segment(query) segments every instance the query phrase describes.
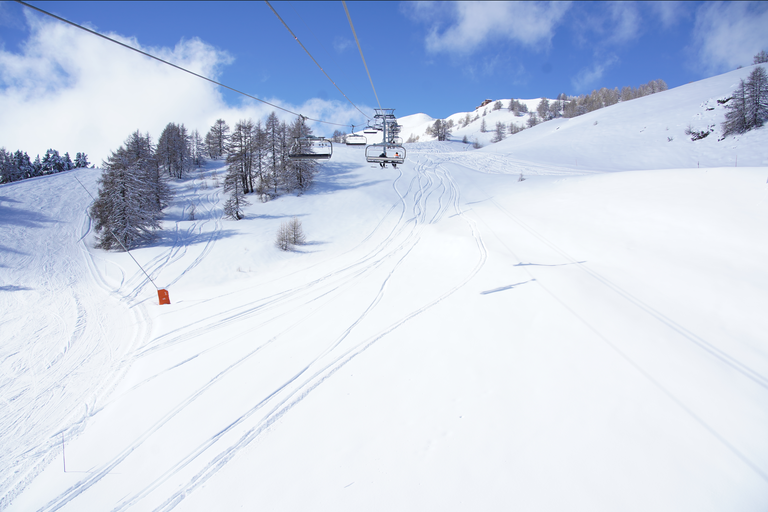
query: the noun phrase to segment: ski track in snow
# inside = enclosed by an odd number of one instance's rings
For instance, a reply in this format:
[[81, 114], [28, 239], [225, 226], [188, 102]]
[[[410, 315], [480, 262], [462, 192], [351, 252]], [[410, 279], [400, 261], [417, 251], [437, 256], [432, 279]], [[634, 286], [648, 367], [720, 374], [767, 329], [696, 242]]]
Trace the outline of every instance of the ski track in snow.
[[[323, 351], [307, 362], [300, 371], [261, 399], [250, 409], [234, 419], [213, 436], [201, 443], [140, 491], [122, 499], [113, 511], [130, 509], [193, 462], [202, 468], [185, 484], [161, 503], [155, 510], [170, 510], [189, 494], [217, 473], [231, 459], [338, 370], [388, 334], [459, 290], [477, 274], [485, 263], [487, 252], [474, 222], [465, 216], [460, 205], [460, 191], [448, 172], [438, 167], [432, 159], [421, 156], [413, 167], [414, 172], [403, 193], [398, 186], [405, 176], [401, 166], [392, 187], [398, 198], [385, 217], [395, 216], [393, 228], [382, 234], [378, 233], [386, 223], [384, 218], [352, 251], [362, 254], [356, 261], [296, 288], [288, 289], [227, 312], [202, 319], [192, 329], [182, 328], [180, 333], [165, 335], [137, 350], [133, 358], [142, 358], [185, 341], [210, 333], [226, 325], [267, 316], [254, 327], [279, 320], [288, 313], [269, 314], [274, 310], [289, 311], [294, 318], [300, 310], [300, 319], [272, 338], [233, 362], [168, 412], [116, 456], [43, 507], [40, 511], [52, 511], [61, 509], [99, 482], [146, 442], [151, 436], [234, 370], [250, 359], [259, 355], [267, 345], [280, 342], [280, 337], [311, 317], [308, 307], [317, 301], [329, 300], [382, 267], [389, 269], [376, 294], [366, 308]], [[377, 307], [385, 295], [389, 282], [419, 243], [423, 226], [441, 221], [449, 208], [469, 226], [476, 243], [478, 261], [466, 276], [445, 293], [407, 314], [376, 334], [363, 339], [354, 339], [353, 332]], [[172, 247], [150, 264], [155, 275], [169, 262], [179, 258], [182, 251], [177, 237]], [[178, 364], [135, 385], [129, 392], [180, 366], [231, 341], [225, 340], [191, 356]], [[236, 427], [245, 432], [236, 442], [217, 448]], [[206, 247], [191, 265], [196, 265], [208, 252]], [[133, 294], [143, 286], [129, 283]], [[256, 415], [267, 406], [272, 406], [264, 415]]]
[[[78, 508], [77, 498], [92, 490], [179, 415], [195, 406], [198, 400], [247, 363], [264, 355], [266, 347], [283, 343], [291, 331], [311, 322], [317, 310], [343, 296], [361, 283], [375, 280], [375, 293], [352, 321], [338, 328], [337, 334], [312, 355], [306, 352], [295, 373], [286, 376], [277, 386], [261, 391], [249, 407], [220, 420], [221, 428], [205, 439], [199, 440], [142, 484], [116, 500], [112, 512], [140, 507], [160, 511], [171, 510], [216, 474], [334, 374], [392, 332], [459, 291], [482, 270], [489, 254], [481, 233], [488, 229], [523, 266], [513, 249], [489, 227], [478, 213], [463, 209], [460, 187], [444, 164], [456, 164], [486, 174], [575, 175], [574, 169], [545, 167], [482, 153], [410, 150], [410, 161], [398, 169], [391, 185], [396, 198], [369, 234], [335, 259], [342, 263], [303, 283], [243, 303], [238, 307], [209, 315], [150, 339], [149, 317], [140, 307], [133, 314], [143, 317], [145, 331], [136, 333], [130, 350], [105, 356], [116, 375], [85, 400], [86, 407], [64, 419], [67, 438], [83, 431], [87, 419], [162, 376], [236, 341], [242, 334], [212, 342], [173, 365], [156, 371], [119, 395], [111, 392], [133, 363], [154, 356], [192, 340], [204, 338], [225, 327], [243, 325], [242, 333], [271, 325], [280, 326], [277, 333], [234, 359], [169, 409], [122, 450], [40, 508], [39, 512]], [[471, 232], [477, 257], [473, 266], [464, 269], [447, 290], [393, 319], [379, 310], [399, 270], [417, 249], [427, 226], [458, 217]], [[166, 287], [177, 283], [210, 254], [223, 229], [220, 188], [200, 195], [200, 183], [195, 179], [196, 208], [202, 218], [185, 228], [176, 221], [170, 246], [144, 265], [149, 275]], [[768, 389], [768, 379], [744, 363], [685, 327], [633, 293], [589, 267], [487, 194], [493, 207], [579, 271], [663, 325], [671, 331], [763, 389]], [[547, 277], [526, 265], [522, 267], [531, 279], [580, 320], [617, 353], [762, 478], [768, 481], [766, 474], [734, 441], [719, 433], [696, 410], [664, 386], [664, 377], [650, 374], [615, 342], [578, 314], [547, 284]], [[103, 324], [88, 317], [96, 313], [83, 305], [83, 298], [73, 292], [71, 300], [75, 318], [67, 344], [49, 365], [58, 365], [66, 354], [78, 363], [95, 357], [81, 343], [86, 328]], [[125, 304], [135, 304], [149, 280], [141, 272], [122, 270], [116, 295]], [[48, 462], [58, 454], [60, 432], [48, 428], [34, 458]], [[86, 222], [78, 241], [92, 279], [106, 290], [110, 289], [84, 244], [91, 224]], [[389, 319], [385, 327], [364, 336], [356, 335], [371, 317], [380, 313]], [[6, 432], [38, 420], [29, 415], [2, 429]], [[35, 404], [35, 414], [44, 414], [58, 403]], [[41, 386], [34, 371], [28, 387], [37, 395]], [[192, 255], [189, 239], [205, 241]], [[57, 329], [64, 332], [67, 321], [59, 316]], [[16, 399], [6, 393], [3, 398], [9, 405]], [[167, 275], [166, 270], [175, 264], [175, 275]], [[288, 276], [320, 266], [319, 262]], [[232, 292], [247, 295], [248, 287]], [[487, 291], [509, 290], [513, 285]], [[17, 361], [22, 368], [33, 367]], [[8, 503], [14, 494], [5, 494]]]
[[[591, 268], [584, 261], [579, 261], [527, 223], [513, 214], [484, 191], [496, 209], [532, 235], [542, 244], [567, 260], [575, 267], [663, 325], [683, 339], [693, 344], [727, 368], [733, 370], [764, 390], [768, 390], [768, 378], [749, 366], [683, 326], [654, 307]], [[528, 267], [524, 266], [525, 273], [552, 297], [583, 323], [622, 358], [708, 432], [763, 480], [768, 483], [768, 473], [743, 450], [738, 447], [738, 440], [729, 440], [684, 401], [667, 388], [662, 381], [652, 375], [613, 341], [608, 338], [597, 328], [575, 312], [569, 304], [544, 284], [546, 280]], [[443, 161], [468, 166], [476, 172], [485, 172], [490, 168], [489, 174], [504, 173], [490, 166], [486, 155], [473, 160], [466, 155], [458, 154], [461, 158], [448, 157]], [[507, 168], [512, 168], [515, 174], [519, 169], [530, 168], [530, 165], [507, 160]], [[507, 244], [501, 241], [520, 266], [524, 264]], [[484, 223], [487, 229], [493, 230]], [[551, 174], [557, 175], [557, 171]]]
[[[20, 339], [12, 335], [4, 337], [3, 350], [12, 350], [18, 342], [25, 346], [23, 359], [4, 354], [0, 387], [6, 409], [0, 415], [0, 436], [17, 441], [11, 445], [3, 443], [0, 459], [5, 475], [0, 485], [0, 509], [10, 503], [60, 452], [62, 438], [72, 439], [82, 433], [95, 403], [107, 395], [125, 373], [120, 370], [120, 359], [132, 346], [130, 339], [139, 339], [143, 332], [128, 330], [119, 335], [107, 327], [114, 319], [114, 310], [103, 311], [98, 299], [94, 300], [89, 285], [94, 275], [93, 261], [84, 243], [92, 226], [83, 209], [87, 204], [84, 192], [68, 173], [50, 178], [60, 180], [68, 206], [61, 213], [63, 222], [83, 216], [80, 232], [60, 230], [55, 240], [45, 241], [53, 250], [33, 246], [34, 240], [29, 240], [11, 224], [6, 232], [27, 254], [18, 262], [13, 262], [10, 267], [44, 269], [37, 282], [29, 286], [33, 292], [28, 308], [37, 312], [35, 319], [25, 318], [38, 324], [32, 338]], [[23, 192], [26, 204], [41, 204], [40, 210], [46, 211], [53, 201], [45, 195], [49, 185], [45, 181], [33, 179], [18, 185]], [[121, 352], [116, 351], [107, 339], [116, 341], [121, 348]], [[133, 318], [144, 314], [140, 308], [127, 316]], [[102, 290], [108, 291], [112, 289], [96, 279]], [[15, 298], [29, 301], [24, 295]]]

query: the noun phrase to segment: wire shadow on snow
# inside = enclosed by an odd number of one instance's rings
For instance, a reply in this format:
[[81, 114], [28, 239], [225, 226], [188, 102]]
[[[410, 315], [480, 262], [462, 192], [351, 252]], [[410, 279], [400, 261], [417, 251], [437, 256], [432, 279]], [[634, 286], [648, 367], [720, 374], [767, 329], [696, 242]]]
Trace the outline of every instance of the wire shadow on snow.
[[[316, 176], [313, 185], [303, 194], [312, 195], [327, 194], [342, 190], [359, 188], [372, 186], [389, 180], [385, 179], [373, 179], [380, 175], [375, 172], [367, 172], [369, 169], [361, 164], [337, 163], [330, 165], [324, 165], [320, 170]], [[389, 175], [384, 175], [386, 179]]]
[[512, 289], [516, 287], [530, 282], [535, 281], [535, 279], [530, 279], [530, 280], [508, 285], [493, 289], [480, 292], [481, 295], [486, 295]]

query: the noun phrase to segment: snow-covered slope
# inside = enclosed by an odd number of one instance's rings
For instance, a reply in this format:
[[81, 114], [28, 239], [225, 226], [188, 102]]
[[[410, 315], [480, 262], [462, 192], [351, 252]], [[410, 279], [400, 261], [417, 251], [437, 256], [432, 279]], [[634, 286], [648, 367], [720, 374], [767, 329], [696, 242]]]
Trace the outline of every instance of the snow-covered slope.
[[[476, 141], [485, 147], [484, 152], [512, 157], [557, 167], [607, 170], [646, 169], [660, 168], [760, 166], [768, 165], [768, 142], [764, 131], [755, 131], [722, 139], [722, 125], [726, 108], [716, 100], [729, 97], [741, 79], [745, 79], [755, 66], [750, 66], [705, 80], [641, 98], [621, 103], [570, 119], [560, 118], [543, 123], [514, 135], [507, 135], [503, 141], [492, 143], [496, 123], [501, 122], [508, 126], [511, 121], [522, 127], [526, 126], [528, 116], [516, 117], [506, 109], [509, 99], [502, 99], [504, 109], [496, 111], [492, 110], [493, 103], [469, 113], [472, 118], [478, 113], [481, 117], [464, 128], [454, 128], [451, 139], [460, 141], [466, 136], [470, 142]], [[413, 134], [423, 141], [435, 140], [424, 131], [435, 120], [423, 114], [402, 117], [404, 141]], [[688, 127], [697, 132], [713, 130], [708, 137], [694, 142], [685, 132]], [[466, 116], [466, 111], [446, 117], [457, 125]], [[532, 113], [540, 100], [523, 100]], [[479, 126], [485, 120], [487, 132], [482, 133]]]
[[[702, 145], [655, 136], [687, 124], [711, 100], [723, 96], [744, 70], [694, 84], [571, 120], [548, 122], [477, 151], [458, 141], [410, 143], [405, 165], [384, 169], [364, 163], [363, 148], [338, 146], [308, 193], [250, 205], [242, 222], [223, 220], [222, 162], [215, 162], [174, 186], [176, 194], [158, 243], [131, 252], [158, 285], [169, 289], [172, 305], [158, 306], [155, 288], [128, 255], [97, 250], [85, 211], [91, 200], [74, 178], [95, 194], [98, 171], [82, 170], [0, 186], [0, 285], [2, 373], [0, 384], [0, 507], [15, 511], [90, 510], [433, 510], [765, 510], [768, 505], [768, 293], [768, 169], [760, 161], [768, 128], [724, 142], [739, 147], [739, 166], [695, 168], [693, 151], [730, 159], [712, 134]], [[301, 219], [309, 243], [286, 254], [272, 243], [281, 222], [295, 216]], [[189, 204], [196, 204], [196, 220], [189, 220]]]

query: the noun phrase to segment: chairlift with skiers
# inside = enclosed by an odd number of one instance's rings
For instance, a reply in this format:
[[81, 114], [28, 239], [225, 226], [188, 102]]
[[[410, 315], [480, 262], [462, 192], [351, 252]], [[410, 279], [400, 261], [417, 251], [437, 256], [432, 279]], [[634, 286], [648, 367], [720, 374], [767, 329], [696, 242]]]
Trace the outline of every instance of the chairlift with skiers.
[[383, 167], [387, 164], [392, 164], [394, 168], [398, 164], [404, 163], [406, 156], [406, 151], [401, 145], [393, 144], [377, 143], [379, 144], [373, 144], [366, 147], [366, 160], [370, 163], [379, 163]]

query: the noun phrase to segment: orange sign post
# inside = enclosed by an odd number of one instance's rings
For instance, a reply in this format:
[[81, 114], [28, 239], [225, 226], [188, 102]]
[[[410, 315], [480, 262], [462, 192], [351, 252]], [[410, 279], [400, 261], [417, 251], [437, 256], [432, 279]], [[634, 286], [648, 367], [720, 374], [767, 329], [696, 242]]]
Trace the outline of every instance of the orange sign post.
[[170, 300], [168, 291], [164, 289], [158, 289], [158, 293], [159, 303], [160, 305], [169, 304], [170, 304]]

